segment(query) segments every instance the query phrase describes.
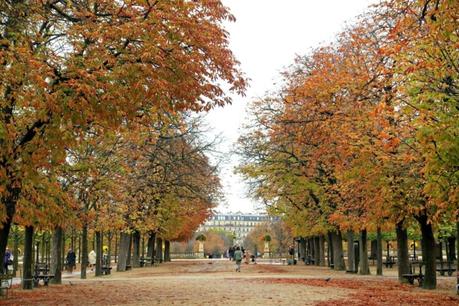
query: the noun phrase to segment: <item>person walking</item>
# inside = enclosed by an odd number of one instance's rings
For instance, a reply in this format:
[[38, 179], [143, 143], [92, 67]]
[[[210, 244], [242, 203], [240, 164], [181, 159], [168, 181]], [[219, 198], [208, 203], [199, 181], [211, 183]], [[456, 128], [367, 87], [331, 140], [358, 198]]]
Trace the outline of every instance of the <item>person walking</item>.
[[3, 266], [3, 272], [4, 274], [8, 274], [8, 266], [12, 264], [13, 263], [12, 258], [12, 254], [9, 248], [7, 247], [4, 255]]
[[93, 271], [96, 263], [96, 253], [93, 249], [88, 255], [89, 266], [91, 270], [91, 272]]
[[236, 272], [241, 272], [241, 263], [243, 255], [241, 250], [240, 247], [237, 247], [234, 253], [234, 259], [236, 263]]
[[66, 257], [67, 269], [68, 272], [72, 273], [74, 268], [76, 264], [76, 255], [72, 248], [70, 248], [68, 252]]

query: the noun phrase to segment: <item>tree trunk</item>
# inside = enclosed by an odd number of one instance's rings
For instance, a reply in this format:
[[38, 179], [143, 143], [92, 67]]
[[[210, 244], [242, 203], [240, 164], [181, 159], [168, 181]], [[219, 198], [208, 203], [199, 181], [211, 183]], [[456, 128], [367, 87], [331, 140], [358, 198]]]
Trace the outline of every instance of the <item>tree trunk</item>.
[[102, 263], [103, 249], [102, 251], [103, 245], [103, 234], [99, 231], [95, 231], [95, 247], [96, 255], [95, 272], [95, 276], [101, 276], [102, 274]]
[[347, 239], [348, 259], [348, 270], [352, 272], [356, 272], [356, 268], [354, 264], [355, 257], [354, 246], [354, 234], [352, 230], [348, 230], [350, 231], [347, 231]]
[[[456, 227], [456, 267], [457, 269], [456, 274], [459, 273], [459, 216], [457, 216]], [[457, 282], [456, 286], [457, 290], [457, 294], [459, 295], [459, 277], [457, 277]]]
[[436, 261], [439, 260], [440, 266], [441, 272], [440, 270], [440, 275], [443, 276], [444, 276], [445, 272], [443, 271], [444, 267], [443, 254], [443, 243], [441, 239], [440, 238], [438, 244], [436, 244]]
[[368, 256], [367, 232], [366, 229], [360, 231], [360, 235], [359, 246], [360, 246], [359, 251], [359, 260], [360, 258], [359, 265], [359, 274], [364, 275], [370, 275]]
[[31, 226], [26, 226], [25, 229], [24, 250], [23, 261], [23, 289], [33, 289], [32, 270], [32, 266], [33, 256], [32, 252], [33, 244], [33, 240], [34, 228]]
[[319, 238], [319, 252], [320, 266], [326, 266], [325, 257], [325, 240], [324, 235], [320, 235]]
[[164, 251], [164, 260], [165, 262], [169, 262], [171, 261], [170, 254], [170, 242], [169, 240], [165, 240]]
[[449, 237], [448, 236], [447, 242], [448, 240], [448, 255], [449, 253], [448, 261], [452, 262], [452, 261], [456, 260], [456, 253], [455, 248], [456, 238], [453, 236]]
[[81, 267], [80, 278], [85, 280], [87, 276], [86, 271], [88, 264], [88, 226], [85, 222], [83, 225], [81, 239]]
[[398, 278], [401, 283], [405, 283], [409, 282], [401, 275], [410, 273], [409, 261], [408, 246], [408, 241], [407, 230], [404, 228], [403, 221], [396, 224], [397, 248], [397, 256], [398, 274]]
[[377, 247], [376, 251], [377, 269], [377, 275], [383, 275], [383, 268], [382, 270], [383, 265], [383, 261], [382, 256], [383, 258], [382, 235], [381, 230], [378, 226], [377, 231]]
[[107, 264], [110, 268], [111, 264], [112, 246], [113, 235], [111, 231], [109, 231], [109, 233], [107, 235], [108, 245], [107, 260]]
[[[66, 234], [64, 230], [63, 229], [62, 235], [60, 255], [61, 257], [61, 271], [63, 271], [64, 267], [65, 259], [66, 253], [65, 255], [66, 245]], [[76, 249], [71, 248], [74, 250]]]
[[319, 238], [320, 237], [316, 236], [314, 238], [313, 236], [314, 252], [314, 263], [316, 266], [320, 266], [320, 247]]
[[306, 257], [306, 242], [304, 238], [302, 237], [301, 236], [299, 243], [300, 244], [299, 251], [300, 260], [304, 261], [303, 262], [304, 264]]
[[127, 256], [126, 264], [127, 266], [131, 266], [132, 269], [132, 232], [129, 236], [129, 242]]
[[61, 258], [62, 243], [63, 229], [58, 226], [54, 230], [52, 238], [52, 247], [51, 258], [50, 273], [55, 275], [51, 282], [55, 284], [62, 284], [62, 256]]
[[141, 244], [141, 256], [145, 262], [145, 235], [142, 235]]
[[147, 255], [151, 260], [151, 264], [154, 265], [155, 251], [156, 233], [155, 232], [151, 232], [149, 235], [147, 249]]
[[331, 268], [333, 268], [334, 264], [334, 255], [333, 240], [333, 236], [332, 232], [328, 232], [328, 266]]
[[136, 267], [140, 267], [140, 232], [136, 231], [132, 233], [133, 244], [132, 268]]
[[162, 263], [163, 261], [163, 257], [162, 242], [162, 238], [159, 238], [159, 236], [156, 240], [156, 257], [159, 263]]
[[115, 250], [114, 256], [114, 260], [116, 264], [118, 260], [118, 251], [119, 247], [118, 240], [118, 234], [119, 233], [115, 232], [115, 241], [114, 245], [115, 247], [114, 252]]
[[335, 270], [346, 270], [346, 266], [345, 266], [343, 250], [342, 243], [342, 238], [341, 233], [338, 229], [336, 232], [332, 232], [333, 257], [334, 269]]
[[[0, 258], [3, 264], [3, 260], [6, 250], [11, 227], [13, 218], [15, 214], [16, 202], [18, 197], [13, 194], [12, 197], [4, 199], [3, 204], [6, 209], [6, 217], [2, 224], [0, 231]], [[1, 274], [6, 273], [2, 263], [0, 269]], [[13, 189], [13, 193], [14, 192], [15, 189]]]
[[425, 267], [425, 277], [423, 283], [423, 289], [436, 289], [436, 267], [435, 248], [436, 244], [431, 223], [428, 223], [428, 219], [426, 215], [422, 215], [416, 218], [420, 224], [422, 236], [422, 253], [423, 263]]
[[82, 264], [81, 263], [81, 251], [82, 245], [81, 240], [81, 236], [82, 235], [78, 234], [78, 263]]
[[46, 263], [45, 253], [46, 245], [45, 240], [46, 232], [42, 232], [41, 240], [42, 238], [41, 245], [41, 257], [40, 262], [42, 263]]
[[130, 239], [130, 235], [126, 233], [122, 232], [120, 233], [119, 244], [118, 258], [117, 265], [117, 271], [120, 272], [126, 271], [126, 268], [129, 250]]
[[13, 253], [13, 274], [15, 277], [18, 269], [18, 265], [19, 247], [19, 232], [18, 234], [19, 229], [18, 226], [15, 226], [14, 231]]

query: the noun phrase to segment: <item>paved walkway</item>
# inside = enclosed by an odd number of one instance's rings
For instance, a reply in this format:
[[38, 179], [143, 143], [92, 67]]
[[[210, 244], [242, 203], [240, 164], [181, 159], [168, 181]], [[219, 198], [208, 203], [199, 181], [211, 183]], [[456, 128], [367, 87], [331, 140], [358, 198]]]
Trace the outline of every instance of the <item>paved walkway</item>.
[[439, 277], [439, 290], [427, 291], [411, 286], [397, 284], [395, 269], [387, 271], [385, 277], [351, 275], [341, 272], [330, 271], [327, 267], [268, 265], [270, 264], [243, 265], [240, 274], [234, 271], [235, 267], [233, 263], [226, 260], [187, 260], [163, 264], [158, 267], [148, 267], [97, 278], [90, 273], [87, 280], [80, 280], [77, 275], [68, 275], [64, 278], [63, 285], [42, 286], [26, 292], [15, 287], [11, 298], [1, 301], [0, 304], [11, 305], [236, 305], [396, 305], [459, 305], [459, 300], [454, 294], [454, 277]]

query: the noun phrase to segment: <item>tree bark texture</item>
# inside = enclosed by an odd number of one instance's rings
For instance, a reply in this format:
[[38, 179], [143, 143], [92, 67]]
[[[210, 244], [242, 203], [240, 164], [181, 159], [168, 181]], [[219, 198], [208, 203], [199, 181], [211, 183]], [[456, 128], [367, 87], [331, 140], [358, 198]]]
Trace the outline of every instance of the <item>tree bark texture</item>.
[[333, 240], [333, 236], [332, 232], [328, 232], [328, 252], [328, 266], [331, 268], [333, 268], [334, 264], [334, 255]]
[[51, 278], [51, 283], [58, 284], [62, 284], [62, 260], [61, 253], [63, 240], [62, 239], [63, 233], [63, 229], [59, 226], [54, 229], [52, 240], [52, 245], [51, 258], [50, 273], [55, 275], [52, 280]]
[[332, 232], [332, 238], [333, 254], [334, 270], [346, 270], [346, 266], [345, 266], [343, 249], [341, 232], [338, 229], [336, 232]]
[[132, 234], [129, 235], [129, 240], [127, 256], [126, 264], [127, 266], [131, 266], [132, 268]]
[[25, 229], [24, 250], [23, 261], [23, 284], [22, 289], [33, 289], [32, 270], [32, 266], [33, 256], [32, 252], [33, 246], [33, 240], [34, 228], [31, 226], [26, 226]]
[[359, 246], [360, 246], [359, 251], [359, 260], [360, 258], [359, 265], [359, 274], [364, 275], [368, 275], [370, 274], [369, 265], [368, 254], [367, 233], [366, 229], [360, 231], [360, 235]]
[[19, 247], [19, 238], [18, 227], [16, 226], [14, 230], [14, 235], [13, 240], [14, 238], [13, 251], [13, 274], [15, 277], [18, 269], [18, 265]]
[[133, 244], [132, 268], [136, 267], [140, 267], [140, 232], [136, 231], [132, 233]]
[[102, 269], [103, 243], [103, 235], [100, 231], [96, 231], [95, 234], [95, 245], [96, 257], [95, 272], [95, 276], [101, 276], [102, 274]]
[[170, 242], [169, 240], [165, 240], [164, 245], [164, 260], [165, 262], [169, 262], [171, 261], [170, 252]]
[[130, 239], [130, 234], [122, 232], [121, 232], [119, 240], [118, 256], [117, 267], [117, 271], [119, 272], [126, 271], [126, 267], [127, 263], [129, 249]]
[[[2, 226], [0, 229], [0, 258], [3, 262], [8, 242], [12, 221], [14, 217], [16, 209], [16, 204], [17, 200], [15, 195], [4, 199], [4, 203], [6, 210], [6, 219], [2, 222]], [[5, 273], [3, 263], [0, 268], [1, 274]]]
[[163, 242], [162, 238], [157, 237], [156, 240], [156, 258], [160, 264], [161, 263], [163, 262]]
[[81, 242], [81, 267], [80, 278], [82, 279], [86, 279], [87, 275], [86, 270], [88, 266], [88, 226], [85, 222], [83, 225], [82, 231]]
[[151, 264], [154, 264], [155, 252], [156, 233], [155, 232], [151, 232], [148, 239], [147, 251], [147, 255], [151, 260]]
[[[456, 265], [457, 269], [456, 273], [459, 273], [459, 216], [457, 217], [456, 226]], [[459, 295], [459, 277], [457, 277], [457, 282], [456, 286], [457, 290], [457, 294]]]
[[355, 273], [356, 269], [354, 262], [355, 260], [354, 243], [354, 235], [353, 231], [349, 230], [348, 232], [347, 230], [347, 239], [348, 259], [348, 270]]
[[313, 238], [314, 250], [314, 263], [316, 266], [320, 266], [320, 247], [319, 238], [318, 236], [314, 236]]
[[377, 244], [376, 254], [377, 268], [377, 275], [383, 275], [383, 254], [382, 237], [381, 228], [378, 227], [377, 230], [377, 240], [376, 238]]
[[404, 227], [403, 221], [396, 224], [397, 249], [397, 256], [398, 274], [398, 278], [401, 283], [405, 283], [409, 282], [401, 275], [410, 273], [409, 261], [408, 246], [408, 238], [407, 231]]
[[300, 260], [304, 261], [302, 262], [304, 263], [306, 259], [306, 241], [304, 237], [301, 237], [300, 240], [300, 246], [299, 250], [300, 254]]
[[422, 255], [423, 261], [425, 268], [425, 275], [423, 283], [423, 289], [436, 289], [436, 260], [435, 251], [436, 247], [435, 240], [431, 223], [428, 223], [428, 219], [426, 215], [422, 215], [416, 218], [420, 224], [422, 237]]

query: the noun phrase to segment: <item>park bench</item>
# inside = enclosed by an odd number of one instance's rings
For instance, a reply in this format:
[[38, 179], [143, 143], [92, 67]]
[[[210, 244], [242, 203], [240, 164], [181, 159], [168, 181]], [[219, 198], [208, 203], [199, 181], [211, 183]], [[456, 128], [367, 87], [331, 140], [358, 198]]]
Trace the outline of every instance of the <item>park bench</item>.
[[446, 262], [440, 263], [442, 262], [437, 262], [436, 265], [436, 271], [441, 273], [439, 274], [443, 276], [445, 275], [445, 271], [448, 275], [448, 276], [452, 276], [453, 274], [456, 270], [455, 264], [452, 262]]
[[308, 265], [314, 265], [315, 260], [314, 259], [312, 256], [308, 255], [305, 260], [305, 264]]
[[11, 288], [12, 288], [13, 276], [9, 274], [2, 274], [4, 275], [0, 275], [0, 296], [5, 296], [5, 298], [8, 298], [8, 293]]
[[152, 261], [151, 257], [141, 257], [140, 260], [140, 267], [151, 266], [152, 262]]
[[41, 280], [43, 280], [44, 286], [48, 286], [49, 281], [55, 277], [54, 275], [49, 273], [49, 268], [47, 264], [39, 263], [38, 262], [35, 266], [34, 270], [33, 281], [35, 287], [38, 287], [40, 279]]
[[377, 260], [377, 259], [376, 255], [370, 255], [368, 258], [368, 260], [371, 260], [373, 265], [375, 264], [375, 260]]
[[384, 262], [383, 262], [387, 269], [388, 268], [392, 268], [393, 266], [396, 262], [394, 256], [389, 256], [389, 258], [388, 256]]
[[297, 264], [297, 260], [295, 259], [287, 259], [287, 265], [296, 265]]
[[158, 258], [155, 257], [153, 260], [153, 266], [159, 266], [159, 265], [162, 261]]
[[[417, 280], [420, 287], [421, 286], [422, 286], [424, 278], [424, 274], [422, 273], [422, 269], [423, 263], [421, 262], [417, 262], [415, 263], [411, 263], [410, 266], [410, 273], [401, 275], [403, 278], [407, 279], [408, 282], [413, 285], [415, 280]], [[415, 269], [414, 266], [418, 266], [419, 268], [419, 273], [415, 273]]]
[[110, 266], [103, 265], [101, 268], [102, 271], [102, 275], [107, 275], [111, 274], [112, 267]]

